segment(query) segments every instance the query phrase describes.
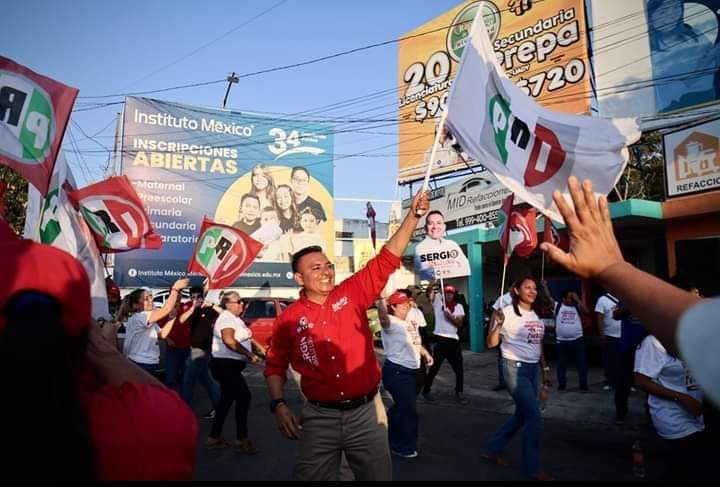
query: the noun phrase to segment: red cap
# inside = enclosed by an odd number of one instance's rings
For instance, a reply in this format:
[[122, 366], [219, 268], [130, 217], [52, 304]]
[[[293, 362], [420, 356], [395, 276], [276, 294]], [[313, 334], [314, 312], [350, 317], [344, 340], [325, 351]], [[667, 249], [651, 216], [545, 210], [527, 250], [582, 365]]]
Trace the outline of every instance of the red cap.
[[453, 285], [447, 284], [444, 287], [444, 292], [447, 293], [456, 293], [456, 289]]
[[406, 294], [398, 291], [395, 291], [388, 299], [388, 304], [392, 305], [396, 305], [405, 303], [409, 303], [409, 300]]
[[0, 243], [0, 268], [4, 274], [0, 282], [0, 333], [6, 326], [5, 307], [20, 291], [35, 291], [49, 295], [60, 303], [62, 310], [61, 320], [67, 335], [78, 336], [90, 325], [91, 308], [90, 284], [86, 271], [79, 261], [66, 252], [51, 246], [37, 243], [24, 239]]

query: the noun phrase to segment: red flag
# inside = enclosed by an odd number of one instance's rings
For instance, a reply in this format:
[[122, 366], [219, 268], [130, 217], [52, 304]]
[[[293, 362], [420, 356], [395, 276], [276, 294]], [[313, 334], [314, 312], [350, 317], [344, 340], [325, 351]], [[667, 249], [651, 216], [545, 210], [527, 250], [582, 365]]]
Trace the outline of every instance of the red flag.
[[199, 232], [199, 236], [189, 263], [188, 272], [198, 272], [207, 277], [209, 282], [208, 289], [215, 289], [227, 287], [233, 284], [237, 279], [252, 263], [264, 245], [243, 232], [230, 226], [213, 222], [205, 217]]
[[9, 240], [13, 240], [19, 238], [17, 234], [14, 230], [9, 224], [6, 219], [4, 205], [4, 193], [6, 189], [7, 185], [4, 181], [0, 181], [0, 242], [4, 242]]
[[162, 245], [161, 236], [155, 233], [151, 222], [139, 197], [126, 176], [116, 176], [75, 191], [70, 188], [66, 188], [66, 192], [70, 201], [81, 214], [91, 230], [101, 252], [109, 253], [126, 251], [138, 248], [159, 249]]
[[512, 248], [509, 247], [509, 236], [510, 228], [509, 221], [512, 210], [514, 193], [504, 199], [501, 207], [498, 213], [498, 218], [497, 225], [500, 229], [499, 234], [500, 245], [503, 250], [504, 263], [507, 263], [512, 252]]
[[567, 252], [569, 249], [569, 241], [566, 235], [561, 233], [553, 224], [551, 219], [544, 215], [544, 229], [543, 242], [547, 242], [552, 244], [556, 246], [562, 250]]
[[538, 243], [536, 228], [536, 208], [527, 208], [525, 209], [514, 209], [511, 214], [510, 221], [509, 242], [510, 254], [514, 251], [518, 256], [525, 257], [529, 256], [534, 250]]
[[0, 55], [0, 162], [12, 168], [25, 178], [38, 189], [43, 196], [47, 194], [49, 183], [69, 118], [78, 90], [67, 86], [37, 73]]
[[366, 216], [368, 220], [368, 225], [373, 248], [376, 250], [376, 223], [375, 216], [376, 218], [376, 213], [370, 202], [367, 202], [367, 209]]

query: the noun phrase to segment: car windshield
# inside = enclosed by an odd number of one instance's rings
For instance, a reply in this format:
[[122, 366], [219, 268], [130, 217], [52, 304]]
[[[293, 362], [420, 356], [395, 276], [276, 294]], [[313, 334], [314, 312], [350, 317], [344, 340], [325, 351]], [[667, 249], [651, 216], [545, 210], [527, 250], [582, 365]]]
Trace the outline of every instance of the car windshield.
[[248, 318], [252, 319], [257, 318], [274, 318], [277, 316], [275, 303], [274, 301], [257, 300], [253, 301], [250, 301], [244, 314], [243, 313], [243, 318]]

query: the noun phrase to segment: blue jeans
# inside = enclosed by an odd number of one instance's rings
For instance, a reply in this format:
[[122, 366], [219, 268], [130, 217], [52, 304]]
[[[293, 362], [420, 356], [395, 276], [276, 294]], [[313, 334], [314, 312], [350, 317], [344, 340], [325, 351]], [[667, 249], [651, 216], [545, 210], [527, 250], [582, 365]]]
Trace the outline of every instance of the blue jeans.
[[503, 372], [506, 386], [516, 405], [515, 413], [498, 431], [489, 442], [487, 446], [487, 451], [495, 456], [502, 453], [513, 436], [523, 427], [522, 446], [522, 466], [526, 475], [531, 476], [539, 474], [539, 440], [542, 429], [542, 421], [538, 403], [539, 364], [514, 361], [503, 358]]
[[157, 372], [159, 368], [159, 364], [148, 364], [136, 362], [131, 360], [134, 364], [140, 367], [140, 368], [154, 376]]
[[216, 407], [220, 400], [220, 391], [217, 383], [210, 374], [210, 369], [209, 365], [211, 356], [209, 351], [192, 347], [186, 361], [185, 371], [181, 394], [182, 399], [190, 406], [192, 405], [194, 390], [196, 382], [200, 382], [207, 392], [214, 407]]
[[174, 348], [168, 347], [166, 350], [166, 376], [165, 383], [167, 387], [176, 391], [179, 392], [183, 382], [187, 358], [189, 357], [190, 352], [190, 348]]
[[558, 341], [557, 346], [558, 360], [557, 369], [558, 387], [563, 390], [566, 386], [566, 377], [568, 358], [573, 355], [577, 369], [579, 378], [579, 385], [581, 389], [587, 389], [588, 385], [587, 380], [587, 371], [585, 345], [584, 336], [574, 340], [568, 341]]
[[402, 454], [410, 454], [416, 451], [417, 447], [418, 427], [418, 417], [416, 405], [416, 391], [417, 369], [411, 369], [394, 363], [385, 359], [382, 371], [382, 378], [384, 387], [392, 396], [394, 403], [388, 410], [388, 421], [389, 443], [391, 449]]

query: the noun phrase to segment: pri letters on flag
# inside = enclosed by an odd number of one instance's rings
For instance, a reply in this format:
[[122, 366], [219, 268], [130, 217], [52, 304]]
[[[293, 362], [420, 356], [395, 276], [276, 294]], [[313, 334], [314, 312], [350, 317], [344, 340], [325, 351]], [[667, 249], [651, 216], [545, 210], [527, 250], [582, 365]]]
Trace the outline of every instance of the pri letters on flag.
[[100, 250], [104, 252], [122, 252], [138, 248], [157, 249], [162, 246], [161, 236], [154, 232], [151, 222], [139, 197], [126, 176], [117, 176], [74, 191], [68, 191], [68, 196], [73, 204], [80, 212], [91, 230]]
[[11, 167], [36, 187], [44, 197], [47, 193], [53, 170], [73, 104], [78, 93], [77, 89], [69, 87], [35, 72], [0, 55], [0, 163]]
[[564, 221], [552, 199], [553, 190], [559, 190], [572, 208], [573, 204], [566, 188], [567, 179], [571, 174], [581, 180], [590, 178], [597, 194], [608, 194], [621, 175], [628, 158], [627, 146], [641, 137], [636, 119], [601, 119], [594, 117], [563, 114], [541, 107], [509, 80], [499, 67], [482, 18], [483, 9], [478, 9], [447, 103], [447, 122], [449, 130], [459, 142], [465, 152], [482, 163], [507, 187], [520, 198], [558, 222]]
[[204, 218], [196, 245], [189, 264], [188, 272], [198, 272], [207, 277], [209, 282], [208, 289], [214, 289], [223, 288], [232, 285], [235, 281], [253, 262], [264, 245], [241, 231], [226, 225], [220, 224]]
[[536, 227], [536, 208], [526, 208], [524, 209], [514, 209], [511, 213], [509, 221], [509, 256], [513, 252], [522, 257], [526, 257], [532, 254], [538, 243]]

